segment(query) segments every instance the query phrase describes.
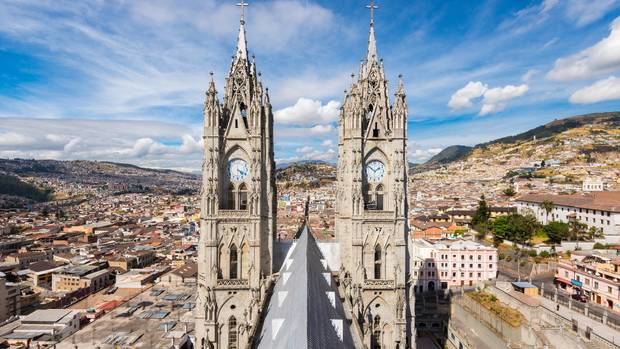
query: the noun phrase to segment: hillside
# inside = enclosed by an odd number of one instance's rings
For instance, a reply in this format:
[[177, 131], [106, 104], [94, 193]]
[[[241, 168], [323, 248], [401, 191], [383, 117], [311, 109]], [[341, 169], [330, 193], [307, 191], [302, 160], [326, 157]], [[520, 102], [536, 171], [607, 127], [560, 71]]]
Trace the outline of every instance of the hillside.
[[322, 161], [305, 161], [291, 164], [277, 170], [276, 177], [277, 183], [280, 188], [288, 189], [289, 188], [301, 188], [299, 189], [315, 188], [336, 181], [336, 166]]
[[[504, 162], [511, 158], [517, 162], [521, 159], [521, 165], [526, 166], [532, 162], [558, 157], [570, 161], [592, 162], [610, 152], [618, 152], [619, 146], [620, 112], [611, 112], [583, 115], [557, 120], [516, 135], [505, 137], [471, 147], [459, 146], [450, 146], [423, 164], [415, 168], [414, 172], [419, 173], [436, 169], [442, 166], [461, 161], [465, 163], [473, 159], [494, 159], [502, 158]], [[572, 159], [562, 155], [561, 153], [575, 155], [576, 157]], [[548, 146], [552, 143], [556, 146]]]
[[0, 174], [0, 194], [4, 195], [22, 197], [37, 202], [43, 202], [50, 199], [50, 190], [46, 189], [43, 189], [29, 183], [23, 181], [18, 177], [10, 175], [4, 175]]
[[434, 156], [425, 163], [425, 165], [444, 164], [456, 161], [470, 154], [473, 148], [468, 146], [458, 145], [450, 146], [444, 149], [439, 153]]
[[81, 160], [73, 161], [20, 159], [0, 159], [0, 174], [18, 177], [22, 179], [27, 178], [41, 183], [60, 186], [64, 184], [77, 186], [86, 185], [90, 187], [98, 187], [113, 193], [140, 191], [161, 190], [169, 192], [197, 191], [200, 184], [200, 177], [192, 174], [168, 170], [142, 168], [134, 165], [108, 162], [88, 161]]

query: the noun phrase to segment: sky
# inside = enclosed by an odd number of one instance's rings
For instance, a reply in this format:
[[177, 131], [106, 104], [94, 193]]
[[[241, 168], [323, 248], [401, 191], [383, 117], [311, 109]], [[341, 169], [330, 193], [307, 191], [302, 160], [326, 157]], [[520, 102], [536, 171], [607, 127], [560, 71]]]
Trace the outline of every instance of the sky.
[[[0, 158], [81, 159], [123, 162], [149, 167], [196, 171], [202, 166], [202, 108], [211, 71], [214, 75], [220, 97], [235, 48], [240, 12], [234, 1], [210, 0], [4, 0], [0, 2]], [[392, 96], [400, 73], [404, 79], [409, 109], [408, 157], [411, 162], [423, 162], [449, 145], [471, 145], [522, 132], [555, 119], [594, 112], [620, 111], [620, 0], [442, 0], [376, 0], [375, 25], [379, 56], [383, 58]], [[369, 18], [366, 1], [350, 0], [249, 1], [246, 13], [248, 49], [254, 55], [274, 107], [276, 162], [311, 160], [337, 161], [337, 120], [342, 99], [367, 50]]]

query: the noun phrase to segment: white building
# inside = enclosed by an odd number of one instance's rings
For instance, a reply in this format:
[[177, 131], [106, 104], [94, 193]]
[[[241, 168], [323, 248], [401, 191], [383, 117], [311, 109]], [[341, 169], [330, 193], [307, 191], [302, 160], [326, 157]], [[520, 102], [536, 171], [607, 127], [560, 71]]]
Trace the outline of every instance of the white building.
[[2, 336], [13, 347], [48, 347], [71, 335], [79, 330], [80, 322], [80, 311], [65, 309], [45, 309], [43, 310], [37, 310], [31, 314], [20, 319], [19, 325], [10, 332]]
[[587, 178], [583, 181], [582, 185], [582, 189], [584, 192], [588, 192], [603, 191], [606, 189], [606, 183], [600, 178]]
[[469, 287], [485, 281], [495, 279], [497, 275], [497, 249], [471, 241], [461, 240], [445, 240], [435, 243], [422, 239], [412, 240], [410, 251], [412, 258], [411, 262], [412, 278], [415, 292], [433, 291], [439, 289], [446, 289], [452, 287]]
[[[565, 195], [555, 195], [531, 194], [520, 197], [515, 202], [519, 213], [524, 214], [530, 212], [535, 215], [539, 222], [546, 224], [551, 221], [568, 222], [573, 219], [586, 224], [589, 227], [594, 227], [602, 229], [606, 239], [610, 242], [615, 242], [620, 241], [620, 191], [612, 192], [595, 192], [583, 194]], [[553, 204], [549, 212], [542, 207], [544, 202], [551, 202]]]

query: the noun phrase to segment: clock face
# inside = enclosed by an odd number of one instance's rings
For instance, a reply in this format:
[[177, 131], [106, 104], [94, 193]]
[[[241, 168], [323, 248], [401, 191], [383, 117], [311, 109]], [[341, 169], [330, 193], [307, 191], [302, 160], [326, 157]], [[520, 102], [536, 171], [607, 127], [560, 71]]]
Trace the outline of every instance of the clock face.
[[238, 182], [243, 181], [247, 177], [248, 173], [248, 168], [247, 164], [244, 160], [238, 159], [233, 159], [228, 162], [228, 173], [230, 180], [234, 182]]
[[366, 166], [366, 174], [368, 182], [375, 183], [382, 182], [384, 178], [385, 174], [385, 168], [383, 163], [377, 160], [373, 160], [368, 162]]

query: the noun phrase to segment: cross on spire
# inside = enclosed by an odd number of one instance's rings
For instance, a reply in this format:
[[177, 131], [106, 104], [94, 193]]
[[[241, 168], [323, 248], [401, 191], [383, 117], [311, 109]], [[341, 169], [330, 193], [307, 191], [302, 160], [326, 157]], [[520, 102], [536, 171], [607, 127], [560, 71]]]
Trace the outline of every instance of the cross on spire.
[[242, 0], [240, 2], [235, 5], [238, 6], [241, 8], [241, 23], [244, 23], [245, 11], [245, 7], [249, 6], [249, 4]]
[[375, 1], [373, 0], [371, 0], [370, 4], [365, 6], [370, 10], [370, 20], [371, 26], [374, 22], [374, 11], [380, 7], [377, 5], [375, 5]]

